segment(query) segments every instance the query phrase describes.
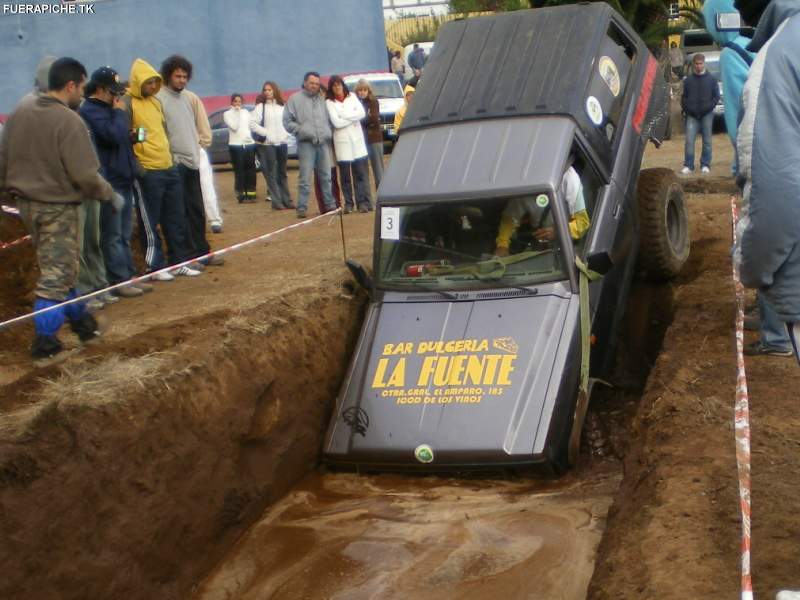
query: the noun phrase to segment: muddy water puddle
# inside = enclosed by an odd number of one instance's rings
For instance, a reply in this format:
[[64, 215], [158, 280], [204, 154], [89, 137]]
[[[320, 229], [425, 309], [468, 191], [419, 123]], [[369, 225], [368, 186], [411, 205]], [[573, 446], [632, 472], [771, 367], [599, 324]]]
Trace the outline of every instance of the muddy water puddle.
[[325, 600], [492, 598], [507, 600], [522, 598], [555, 600], [585, 598], [606, 516], [621, 475], [617, 467], [569, 476], [557, 482], [534, 480], [488, 480], [317, 472], [306, 479], [264, 514], [201, 585], [196, 596], [204, 600], [240, 599]]

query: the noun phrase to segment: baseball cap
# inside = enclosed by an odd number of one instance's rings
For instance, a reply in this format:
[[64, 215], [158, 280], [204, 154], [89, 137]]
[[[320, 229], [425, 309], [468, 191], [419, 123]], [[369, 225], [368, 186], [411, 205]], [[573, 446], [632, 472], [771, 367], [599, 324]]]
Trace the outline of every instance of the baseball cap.
[[87, 94], [92, 94], [97, 87], [103, 87], [115, 94], [123, 94], [126, 88], [120, 83], [118, 72], [109, 66], [105, 66], [99, 68], [92, 73], [90, 80], [87, 84]]

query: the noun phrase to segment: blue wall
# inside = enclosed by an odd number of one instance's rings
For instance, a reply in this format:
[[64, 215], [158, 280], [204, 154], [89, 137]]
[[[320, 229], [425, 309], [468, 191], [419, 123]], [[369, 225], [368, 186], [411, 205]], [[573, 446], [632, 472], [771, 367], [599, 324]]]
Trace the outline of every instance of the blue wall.
[[96, 0], [93, 15], [13, 15], [0, 13], [0, 55], [4, 73], [0, 80], [0, 113], [7, 113], [32, 86], [36, 64], [43, 55], [72, 56], [84, 63], [89, 73], [106, 63], [119, 71], [121, 78], [127, 79], [132, 61], [139, 56], [159, 69], [162, 59], [173, 53], [184, 54], [195, 66], [190, 87], [201, 96], [257, 92], [265, 79], [273, 79], [283, 88], [299, 88], [304, 71], [316, 70], [323, 74], [387, 69], [382, 0]]

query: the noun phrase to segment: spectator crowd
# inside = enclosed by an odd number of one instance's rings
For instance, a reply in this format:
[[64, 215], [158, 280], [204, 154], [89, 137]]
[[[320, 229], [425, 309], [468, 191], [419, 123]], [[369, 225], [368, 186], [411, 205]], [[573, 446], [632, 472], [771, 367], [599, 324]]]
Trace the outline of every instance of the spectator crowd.
[[[50, 358], [64, 349], [57, 335], [65, 321], [84, 343], [100, 335], [94, 312], [123, 298], [136, 298], [155, 289], [149, 281], [172, 281], [177, 277], [199, 277], [207, 267], [223, 267], [224, 259], [212, 252], [207, 232], [221, 233], [223, 225], [207, 151], [213, 140], [203, 101], [188, 88], [194, 66], [184, 56], [174, 55], [165, 59], [158, 70], [141, 58], [133, 61], [127, 82], [109, 65], [89, 73], [75, 58], [45, 57], [37, 67], [34, 89], [21, 99], [0, 133], [0, 198], [15, 205], [33, 241], [40, 273], [35, 291], [33, 359]], [[374, 210], [368, 171], [379, 186], [383, 171], [383, 136], [378, 102], [368, 81], [361, 79], [352, 92], [340, 76], [332, 76], [326, 89], [315, 71], [304, 75], [302, 90], [286, 101], [277, 83], [266, 80], [252, 112], [244, 107], [242, 94], [231, 95], [231, 108], [224, 113], [237, 200], [241, 203], [256, 202], [256, 169], [258, 165], [267, 185], [267, 199], [273, 210], [296, 209], [298, 218], [306, 218], [313, 177], [320, 212], [334, 211], [343, 204], [343, 212]], [[299, 166], [297, 202], [293, 201], [286, 176], [289, 136], [296, 138]], [[144, 280], [131, 281], [136, 275], [131, 246], [135, 219], [147, 272]], [[92, 292], [100, 292], [88, 300], [61, 304]]]

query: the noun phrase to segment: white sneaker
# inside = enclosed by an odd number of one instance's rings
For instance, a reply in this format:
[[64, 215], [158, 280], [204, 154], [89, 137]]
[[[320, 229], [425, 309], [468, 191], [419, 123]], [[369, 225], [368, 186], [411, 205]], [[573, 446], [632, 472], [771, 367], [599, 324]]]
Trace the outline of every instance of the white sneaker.
[[706, 166], [703, 166], [701, 169], [701, 173], [704, 174], [710, 174], [710, 168]]
[[693, 173], [693, 169], [691, 169], [688, 167], [684, 166], [681, 170], [680, 173], [683, 175], [688, 175]]
[[98, 296], [99, 300], [107, 305], [112, 304], [119, 302], [120, 298], [116, 296], [111, 294], [109, 291], [105, 293]]
[[170, 273], [166, 271], [154, 274], [151, 278], [151, 280], [156, 281], [160, 281], [164, 282], [168, 281], [172, 281], [176, 278]]
[[181, 276], [194, 277], [201, 276], [202, 272], [194, 269], [187, 266], [183, 266], [172, 271], [171, 273], [176, 276]]

